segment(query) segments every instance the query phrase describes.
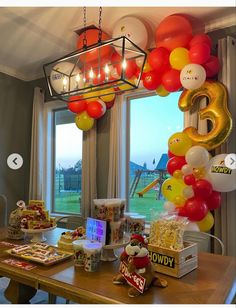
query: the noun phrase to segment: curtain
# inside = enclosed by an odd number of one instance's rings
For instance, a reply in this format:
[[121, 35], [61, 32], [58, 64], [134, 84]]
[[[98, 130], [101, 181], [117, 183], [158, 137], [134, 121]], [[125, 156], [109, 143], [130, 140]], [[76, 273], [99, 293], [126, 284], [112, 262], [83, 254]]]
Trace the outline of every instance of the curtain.
[[107, 194], [107, 198], [118, 198], [125, 197], [126, 193], [126, 142], [125, 144], [126, 137], [124, 136], [127, 132], [126, 127], [126, 108], [124, 108], [124, 95], [119, 95], [116, 99], [114, 106], [110, 110], [111, 114], [110, 123], [110, 133], [109, 156], [108, 181]]
[[32, 121], [31, 144], [30, 170], [29, 196], [30, 199], [43, 199], [43, 174], [44, 148], [43, 132], [44, 124], [43, 120], [44, 100], [44, 91], [37, 86], [34, 90], [33, 106]]
[[[236, 61], [235, 57], [236, 51], [236, 40], [231, 37], [226, 37], [228, 38], [223, 38], [218, 41], [218, 56], [220, 60], [221, 64], [221, 70], [218, 76], [218, 80], [223, 83], [226, 87], [228, 91], [228, 108], [233, 118], [233, 129], [229, 138], [226, 143], [222, 144], [219, 148], [216, 149], [216, 155], [222, 153], [236, 153], [235, 145], [236, 135], [236, 130], [235, 126], [236, 122], [236, 94], [235, 90], [236, 78]], [[222, 200], [221, 207], [215, 211], [215, 217], [214, 234], [220, 238], [221, 238], [225, 246], [225, 251], [226, 255], [236, 256], [236, 244], [235, 240], [236, 228], [236, 208], [235, 204], [236, 196], [236, 190], [228, 193], [222, 193]], [[216, 253], [218, 253], [218, 247], [214, 247]]]
[[82, 191], [81, 206], [82, 204], [81, 212], [83, 217], [90, 217], [93, 213], [92, 209], [93, 199], [97, 198], [96, 172], [96, 165], [97, 167], [96, 158], [96, 125], [90, 130], [83, 133], [83, 138], [82, 161]]
[[198, 113], [198, 111], [206, 107], [206, 98], [201, 98], [198, 104], [194, 104], [194, 105], [191, 109], [191, 110], [184, 112], [184, 128], [191, 126], [195, 127], [198, 131], [198, 133], [203, 135], [207, 133], [207, 120], [200, 120]]

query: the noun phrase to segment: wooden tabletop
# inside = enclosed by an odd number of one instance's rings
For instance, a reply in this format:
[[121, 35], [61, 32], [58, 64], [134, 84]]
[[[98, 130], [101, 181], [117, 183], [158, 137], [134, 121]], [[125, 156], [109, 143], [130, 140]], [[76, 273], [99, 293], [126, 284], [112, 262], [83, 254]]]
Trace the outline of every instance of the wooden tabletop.
[[[118, 272], [119, 262], [100, 262], [99, 270], [96, 272], [87, 272], [82, 268], [75, 268], [73, 264], [73, 258], [62, 263], [48, 267], [39, 265], [34, 269], [28, 271], [16, 268], [0, 262], [0, 275], [8, 277], [25, 283], [38, 289], [42, 289], [56, 295], [59, 295], [80, 303], [108, 303], [113, 304], [117, 303], [132, 304], [217, 304], [230, 303], [236, 292], [235, 263], [236, 258], [206, 253], [199, 253], [198, 268], [180, 279], [158, 274], [159, 277], [164, 277], [168, 282], [168, 287], [164, 289], [156, 287], [151, 287], [148, 291], [136, 298], [129, 298], [128, 293], [129, 286], [125, 285], [113, 285], [112, 279]], [[55, 244], [55, 238], [58, 238], [63, 229], [56, 229], [46, 235], [50, 244]], [[3, 251], [0, 259], [7, 258]]]

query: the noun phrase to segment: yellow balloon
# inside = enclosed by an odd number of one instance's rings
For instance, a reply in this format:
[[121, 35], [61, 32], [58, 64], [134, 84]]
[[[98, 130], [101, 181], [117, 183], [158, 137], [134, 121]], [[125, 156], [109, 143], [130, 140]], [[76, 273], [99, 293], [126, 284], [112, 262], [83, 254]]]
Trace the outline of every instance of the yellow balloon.
[[[100, 99], [105, 102], [110, 102], [115, 99], [115, 93], [114, 89], [103, 89], [105, 90], [101, 90], [100, 92]], [[101, 96], [101, 95], [105, 95], [103, 96]]]
[[[133, 89], [133, 87], [131, 85], [127, 84], [122, 84], [124, 85], [120, 85], [118, 86], [120, 90], [124, 91], [127, 90]], [[132, 84], [135, 85], [135, 78], [131, 79], [127, 80]]]
[[[85, 100], [87, 100], [89, 102], [94, 101], [98, 99], [100, 94], [100, 90], [91, 92], [90, 88], [87, 92], [88, 93], [83, 94], [84, 101]], [[94, 98], [89, 98], [92, 96]], [[96, 89], [95, 87], [94, 89]]]
[[197, 129], [191, 126], [186, 128], [184, 131], [191, 139], [193, 143], [203, 147], [209, 150], [214, 149], [219, 146], [226, 141], [230, 134], [232, 129], [232, 118], [227, 106], [227, 102], [228, 98], [227, 91], [223, 84], [219, 82], [213, 81], [206, 81], [200, 88], [193, 90], [184, 90], [180, 96], [178, 104], [181, 111], [186, 111], [190, 110], [199, 99], [203, 97], [207, 97], [209, 101], [209, 104], [198, 112], [201, 120], [206, 119], [210, 120], [212, 123], [212, 127], [211, 131], [204, 135], [198, 133]]
[[192, 145], [192, 141], [191, 140], [186, 133], [182, 132], [179, 132], [174, 134], [169, 138], [168, 143], [168, 147], [171, 153], [178, 156], [184, 156], [186, 152], [190, 149]]
[[89, 130], [93, 127], [94, 123], [94, 119], [89, 116], [86, 111], [83, 111], [83, 112], [77, 115], [75, 119], [76, 126], [80, 129], [84, 131], [88, 131]]
[[148, 62], [147, 61], [146, 59], [143, 70], [143, 72], [148, 72], [152, 70], [152, 68]]
[[173, 201], [173, 203], [179, 207], [185, 206], [184, 205], [186, 201], [186, 199], [181, 195], [179, 195], [175, 197]]
[[214, 220], [213, 216], [210, 211], [209, 211], [205, 217], [200, 221], [198, 221], [196, 222], [200, 230], [200, 231], [205, 232], [209, 231], [213, 226], [214, 224]]
[[187, 186], [186, 185], [182, 180], [173, 178], [168, 178], [170, 179], [165, 180], [163, 184], [162, 183], [162, 188], [161, 188], [163, 196], [169, 201], [173, 202], [174, 203], [176, 197], [183, 196], [182, 191], [183, 193], [183, 189]]
[[182, 47], [178, 47], [173, 50], [172, 51], [170, 54], [169, 60], [172, 67], [173, 68], [177, 70], [182, 70], [184, 67], [185, 66], [190, 63], [189, 54], [189, 53], [188, 49]]
[[162, 97], [168, 96], [169, 94], [169, 92], [165, 89], [163, 85], [160, 85], [156, 90], [156, 94]]

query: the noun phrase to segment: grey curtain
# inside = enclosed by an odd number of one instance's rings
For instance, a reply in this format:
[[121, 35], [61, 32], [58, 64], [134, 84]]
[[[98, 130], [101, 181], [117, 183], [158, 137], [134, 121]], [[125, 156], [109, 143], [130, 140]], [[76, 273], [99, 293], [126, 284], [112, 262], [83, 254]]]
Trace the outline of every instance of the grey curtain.
[[[233, 129], [231, 134], [227, 142], [222, 145], [216, 150], [216, 154], [225, 153], [236, 153], [236, 106], [236, 93], [235, 89], [236, 83], [236, 39], [229, 37], [218, 40], [218, 56], [220, 60], [221, 64], [221, 70], [218, 77], [218, 80], [223, 83], [226, 87], [228, 91], [228, 107], [231, 114], [233, 118]], [[228, 193], [222, 193], [222, 201], [221, 208], [215, 211], [215, 218], [214, 233], [217, 237], [221, 238], [225, 246], [225, 254], [227, 255], [236, 256], [236, 243], [235, 239], [236, 229], [236, 190]], [[215, 252], [219, 254], [219, 247], [214, 247]]]

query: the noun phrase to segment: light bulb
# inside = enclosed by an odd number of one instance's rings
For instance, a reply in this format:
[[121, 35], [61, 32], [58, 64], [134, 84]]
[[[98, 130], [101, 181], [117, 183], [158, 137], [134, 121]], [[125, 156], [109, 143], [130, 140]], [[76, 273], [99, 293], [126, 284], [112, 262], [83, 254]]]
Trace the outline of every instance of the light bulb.
[[127, 65], [127, 63], [125, 59], [124, 60], [122, 64], [122, 68], [125, 69], [126, 69]]
[[92, 68], [91, 67], [89, 74], [89, 76], [92, 80], [94, 77], [94, 73]]
[[107, 64], [106, 63], [104, 70], [106, 74], [108, 74], [110, 70]]

